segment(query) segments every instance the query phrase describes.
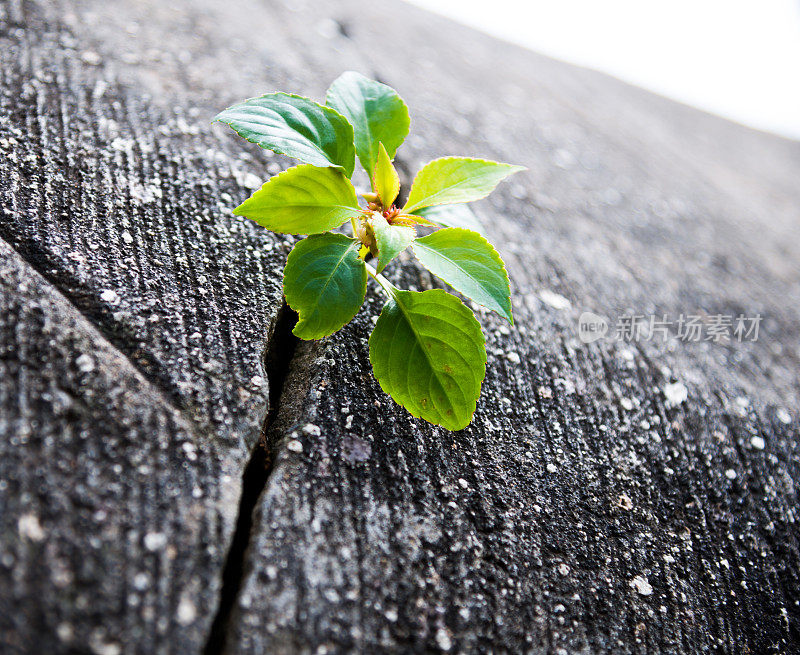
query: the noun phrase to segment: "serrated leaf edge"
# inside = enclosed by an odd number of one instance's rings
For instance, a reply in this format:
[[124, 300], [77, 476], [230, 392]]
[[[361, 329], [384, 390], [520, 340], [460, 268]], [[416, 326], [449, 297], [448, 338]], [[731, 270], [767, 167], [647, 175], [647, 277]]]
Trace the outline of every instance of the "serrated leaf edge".
[[[217, 122], [227, 125], [241, 137], [249, 142], [259, 146], [263, 149], [301, 161], [303, 160], [277, 149], [262, 147], [255, 141], [245, 136], [229, 122], [220, 118], [220, 116], [229, 110], [251, 101], [267, 97], [281, 96], [304, 100], [308, 101], [316, 105], [325, 111], [329, 111], [343, 120], [350, 127], [351, 133], [351, 142], [354, 144], [355, 139], [354, 128], [346, 117], [333, 108], [325, 104], [321, 104], [311, 98], [297, 94], [292, 94], [278, 91], [248, 98], [226, 108], [220, 112], [212, 119], [212, 123]], [[326, 167], [316, 166], [320, 168], [332, 168], [341, 170], [346, 177], [351, 178], [355, 168], [355, 160], [357, 157], [354, 147], [354, 154], [353, 169], [348, 175], [347, 168], [339, 164], [332, 163]], [[329, 160], [328, 155], [315, 144], [311, 143], [314, 149], [316, 149], [323, 158]]]
[[[512, 326], [514, 324], [513, 315], [513, 310], [510, 298], [510, 279], [504, 261], [491, 242], [490, 242], [478, 232], [465, 228], [447, 227], [443, 227], [442, 230], [457, 230], [470, 233], [476, 235], [488, 245], [497, 258], [509, 287], [508, 294], [508, 315], [505, 315], [481, 303], [467, 295], [457, 289], [450, 283], [426, 267], [418, 257], [414, 247], [420, 239], [415, 239], [410, 245], [418, 261], [435, 277], [440, 280], [448, 286], [454, 289], [460, 294], [468, 298], [472, 301], [488, 310], [496, 313], [503, 318], [509, 321]], [[467, 273], [470, 278], [478, 282], [473, 276]], [[453, 261], [445, 257], [449, 261]]]
[[[330, 91], [330, 86], [346, 73], [353, 72], [363, 76], [366, 79], [385, 87], [392, 91], [398, 98], [405, 109], [405, 114], [407, 121], [405, 134], [401, 143], [398, 147], [403, 143], [410, 132], [411, 118], [409, 108], [407, 104], [396, 90], [392, 87], [376, 80], [372, 80], [357, 71], [343, 71], [331, 84], [326, 92], [325, 101], [325, 106], [335, 110], [327, 104]], [[375, 163], [373, 163], [372, 172], [366, 168], [356, 152], [356, 158], [371, 180], [371, 178], [374, 171]], [[355, 126], [351, 125], [355, 132]], [[355, 142], [355, 134], [354, 135], [354, 144]], [[394, 157], [394, 154], [389, 156]], [[396, 153], [397, 147], [395, 150], [395, 155]]]
[[[306, 337], [300, 337], [295, 331], [303, 319], [300, 315], [300, 310], [295, 308], [291, 303], [285, 292], [286, 284], [286, 266], [285, 264], [282, 280], [282, 284], [284, 291], [284, 297], [289, 307], [298, 313], [298, 324], [293, 328], [292, 333], [300, 339], [309, 341], [323, 338], [331, 335], [337, 332], [347, 325], [356, 315], [361, 308], [361, 305], [350, 318], [345, 323], [335, 330], [331, 332], [318, 334], [320, 336]], [[349, 239], [353, 242], [338, 261], [332, 270], [336, 270], [352, 250], [354, 246], [358, 246], [361, 244], [355, 239]], [[367, 282], [367, 277], [365, 274], [364, 279], [364, 295], [366, 294]], [[331, 275], [322, 290], [324, 292], [333, 276]], [[363, 260], [358, 259], [365, 271], [366, 269]], [[317, 233], [321, 235], [326, 233]], [[320, 292], [319, 297], [323, 293]], [[288, 266], [288, 257], [287, 264]], [[362, 303], [363, 306], [363, 298]]]
[[[328, 168], [337, 168], [335, 167], [321, 167], [310, 164], [300, 164], [289, 168], [277, 174], [270, 177], [259, 189], [255, 191], [243, 202], [238, 206], [231, 210], [234, 215], [247, 218], [262, 227], [258, 221], [249, 217], [240, 211], [240, 208], [259, 191], [264, 190], [264, 188], [272, 182], [296, 169], [307, 166], [324, 170]], [[348, 205], [331, 205], [332, 208], [351, 209], [357, 214], [363, 211], [359, 206], [352, 207]], [[290, 232], [283, 231], [275, 233], [295, 235], [303, 235], [309, 233], [303, 232]], [[337, 227], [343, 225], [350, 218], [345, 218]], [[347, 181], [352, 185], [349, 179], [344, 173], [342, 173]], [[310, 207], [318, 207], [318, 205], [307, 205]], [[301, 207], [304, 205], [297, 205], [296, 206]], [[353, 189], [355, 196], [355, 187]], [[320, 232], [315, 234], [322, 234]]]
[[[383, 381], [375, 372], [375, 368], [372, 356], [372, 352], [371, 343], [368, 343], [369, 353], [369, 358], [373, 371], [373, 375], [381, 388], [392, 400], [396, 404], [401, 407], [413, 417], [417, 419], [423, 420], [433, 425], [437, 425], [448, 431], [458, 431], [464, 429], [470, 425], [477, 407], [486, 373], [486, 366], [488, 361], [488, 357], [486, 351], [486, 338], [481, 327], [479, 322], [475, 319], [478, 326], [478, 331], [481, 337], [481, 344], [483, 347], [483, 355], [481, 363], [483, 367], [483, 375], [478, 386], [477, 396], [469, 402], [473, 404], [469, 422], [464, 426], [455, 430], [451, 430], [439, 422], [432, 421], [423, 417], [421, 413], [417, 414], [409, 408], [395, 400], [391, 393], [384, 385]], [[456, 296], [441, 289], [433, 289], [428, 292], [437, 292], [454, 298], [471, 313], [474, 319], [474, 315], [464, 303]], [[400, 307], [408, 322], [408, 314], [394, 295], [393, 298], [387, 302], [394, 302]], [[423, 347], [422, 351], [432, 369], [431, 360]], [[372, 332], [370, 335], [370, 342], [372, 337]]]
[[[431, 160], [425, 164], [418, 170], [410, 187], [409, 192], [409, 198], [419, 176], [427, 167], [436, 162], [456, 159], [472, 163], [478, 162], [479, 163], [493, 164], [513, 168], [500, 181], [515, 173], [527, 170], [524, 166], [515, 165], [486, 159], [455, 156], [445, 156]], [[419, 206], [409, 209], [408, 205], [408, 201], [401, 211], [404, 213], [412, 213], [416, 210], [432, 206], [456, 204], [466, 204], [486, 197], [494, 190], [490, 190], [489, 192], [471, 201], [447, 202], [438, 202], [420, 207]], [[458, 182], [447, 187], [443, 187], [440, 191], [446, 190], [458, 185]]]

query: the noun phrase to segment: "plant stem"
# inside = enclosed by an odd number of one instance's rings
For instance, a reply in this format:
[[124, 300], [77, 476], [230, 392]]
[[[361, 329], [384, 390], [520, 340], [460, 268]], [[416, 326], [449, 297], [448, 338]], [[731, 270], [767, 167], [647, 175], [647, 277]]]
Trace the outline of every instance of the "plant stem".
[[381, 287], [390, 299], [394, 299], [396, 288], [383, 276], [379, 273], [369, 264], [365, 262], [365, 266], [368, 273]]

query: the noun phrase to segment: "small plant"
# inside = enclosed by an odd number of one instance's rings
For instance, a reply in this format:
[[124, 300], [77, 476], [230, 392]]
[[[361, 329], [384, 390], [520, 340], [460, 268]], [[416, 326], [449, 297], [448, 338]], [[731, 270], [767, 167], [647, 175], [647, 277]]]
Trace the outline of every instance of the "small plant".
[[[311, 235], [297, 243], [287, 258], [283, 282], [286, 301], [300, 316], [293, 333], [303, 340], [320, 339], [341, 329], [356, 315], [365, 298], [368, 275], [374, 279], [388, 298], [369, 340], [369, 355], [375, 376], [384, 391], [414, 416], [455, 431], [465, 428], [472, 419], [486, 369], [485, 340], [475, 316], [457, 297], [439, 289], [420, 292], [398, 289], [380, 273], [400, 253], [410, 246], [422, 265], [464, 295], [513, 322], [508, 275], [496, 250], [478, 233], [469, 229], [476, 221], [464, 203], [486, 197], [500, 181], [523, 167], [477, 159], [449, 157], [429, 161], [417, 174], [402, 208], [396, 205], [401, 183], [391, 160], [409, 132], [410, 119], [407, 106], [393, 88], [348, 71], [331, 84], [324, 106], [304, 97], [282, 93], [267, 94], [230, 107], [215, 118], [258, 146], [306, 162], [274, 176], [233, 212], [277, 233]], [[356, 155], [371, 181], [372, 190], [361, 194], [368, 207], [361, 207], [352, 181]], [[418, 225], [439, 228], [426, 236], [416, 237]], [[351, 221], [353, 236], [331, 231]], [[366, 260], [372, 257], [376, 260], [374, 269]]]

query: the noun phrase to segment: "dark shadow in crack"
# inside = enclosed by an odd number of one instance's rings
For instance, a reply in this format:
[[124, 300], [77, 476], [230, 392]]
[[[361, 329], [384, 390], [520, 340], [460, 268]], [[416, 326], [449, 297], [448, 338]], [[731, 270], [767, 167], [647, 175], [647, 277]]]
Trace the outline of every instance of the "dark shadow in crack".
[[264, 365], [269, 385], [269, 409], [264, 421], [260, 440], [253, 450], [243, 473], [242, 491], [235, 531], [223, 570], [219, 605], [203, 651], [204, 655], [220, 655], [225, 649], [230, 617], [239, 594], [244, 574], [245, 555], [249, 544], [253, 525], [253, 512], [272, 472], [274, 458], [272, 444], [268, 442], [266, 435], [278, 411], [285, 381], [299, 340], [292, 332], [297, 320], [297, 314], [284, 303], [278, 315], [264, 359]]

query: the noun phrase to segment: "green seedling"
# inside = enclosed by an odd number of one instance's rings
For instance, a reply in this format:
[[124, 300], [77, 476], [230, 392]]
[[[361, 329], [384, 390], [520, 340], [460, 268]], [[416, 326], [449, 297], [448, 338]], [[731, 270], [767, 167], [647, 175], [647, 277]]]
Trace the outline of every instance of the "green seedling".
[[[273, 177], [233, 211], [274, 232], [306, 235], [289, 254], [284, 273], [284, 292], [288, 305], [299, 314], [293, 334], [304, 340], [320, 339], [334, 333], [351, 321], [364, 302], [369, 276], [388, 297], [369, 340], [369, 355], [374, 373], [382, 389], [414, 416], [451, 430], [464, 429], [472, 420], [486, 368], [485, 338], [472, 312], [457, 297], [439, 289], [418, 292], [399, 289], [380, 273], [407, 247], [429, 271], [468, 298], [513, 322], [509, 282], [504, 264], [492, 245], [474, 229], [477, 220], [464, 203], [484, 198], [502, 180], [523, 167], [473, 158], [447, 157], [431, 161], [417, 173], [403, 207], [396, 204], [401, 184], [392, 160], [409, 131], [410, 120], [406, 104], [393, 89], [354, 72], [344, 73], [330, 86], [324, 106], [297, 94], [273, 93], [250, 99], [224, 110], [215, 119], [232, 127], [239, 135], [261, 147], [305, 162]], [[362, 193], [362, 206], [351, 180], [357, 157], [371, 181], [371, 191]], [[333, 231], [350, 221], [352, 236]], [[417, 237], [418, 225], [435, 229], [431, 234]]]

